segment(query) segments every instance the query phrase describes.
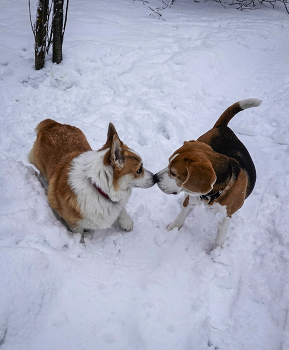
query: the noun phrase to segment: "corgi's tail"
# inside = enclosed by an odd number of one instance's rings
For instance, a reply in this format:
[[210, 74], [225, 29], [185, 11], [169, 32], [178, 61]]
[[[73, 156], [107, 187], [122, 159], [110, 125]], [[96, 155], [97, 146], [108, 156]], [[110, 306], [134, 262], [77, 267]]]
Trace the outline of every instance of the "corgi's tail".
[[226, 109], [216, 122], [213, 128], [217, 128], [223, 126], [227, 126], [230, 121], [236, 114], [245, 109], [254, 107], [258, 107], [262, 102], [262, 101], [256, 98], [252, 98], [248, 99], [245, 99], [235, 103]]

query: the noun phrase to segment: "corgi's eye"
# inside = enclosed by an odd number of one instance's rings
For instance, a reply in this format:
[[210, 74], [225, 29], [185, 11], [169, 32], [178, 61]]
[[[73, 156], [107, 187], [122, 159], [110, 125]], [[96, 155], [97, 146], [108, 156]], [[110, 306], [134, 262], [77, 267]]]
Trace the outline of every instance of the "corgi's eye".
[[172, 177], [176, 177], [176, 174], [170, 170], [170, 174]]
[[137, 174], [141, 174], [143, 170], [143, 167], [142, 164], [137, 172]]

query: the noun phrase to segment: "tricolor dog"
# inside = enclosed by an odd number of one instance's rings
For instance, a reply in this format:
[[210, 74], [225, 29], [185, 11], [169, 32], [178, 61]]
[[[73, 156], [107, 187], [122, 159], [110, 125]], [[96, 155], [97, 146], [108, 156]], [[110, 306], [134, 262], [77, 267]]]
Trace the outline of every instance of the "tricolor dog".
[[84, 242], [84, 231], [109, 228], [117, 219], [122, 230], [129, 231], [133, 229], [133, 222], [125, 208], [133, 187], [147, 188], [154, 185], [154, 179], [153, 174], [144, 168], [141, 157], [134, 151], [121, 142], [113, 124], [109, 124], [107, 140], [104, 146], [98, 151], [92, 150], [84, 134], [76, 127], [59, 123], [50, 119], [42, 121], [36, 128], [37, 137], [29, 156], [29, 160], [39, 170], [41, 175], [48, 184], [48, 200], [51, 207], [65, 222], [71, 231], [81, 233], [81, 242]]
[[224, 111], [211, 130], [199, 137], [197, 141], [184, 142], [184, 145], [173, 153], [169, 160], [169, 165], [164, 169], [155, 175], [155, 180], [162, 191], [168, 194], [177, 194], [184, 191], [184, 200], [181, 206], [181, 211], [174, 221], [166, 229], [171, 230], [177, 227], [179, 229], [182, 227], [186, 218], [196, 205], [204, 202], [216, 209], [221, 211], [225, 209], [225, 219], [220, 223], [215, 243], [215, 247], [222, 246], [225, 240], [230, 218], [237, 210], [241, 208], [245, 200], [251, 193], [254, 187], [256, 179], [256, 173], [254, 164], [249, 153], [243, 144], [228, 126], [229, 121], [239, 112], [245, 109], [259, 106], [262, 102], [257, 99], [247, 99], [235, 103]]

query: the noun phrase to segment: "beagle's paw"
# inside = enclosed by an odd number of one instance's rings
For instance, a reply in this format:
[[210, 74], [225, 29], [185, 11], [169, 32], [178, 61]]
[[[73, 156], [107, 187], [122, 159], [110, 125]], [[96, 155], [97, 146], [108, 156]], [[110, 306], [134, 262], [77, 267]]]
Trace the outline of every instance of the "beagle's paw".
[[179, 231], [182, 227], [183, 225], [184, 224], [179, 224], [179, 225], [174, 222], [173, 222], [166, 227], [166, 228], [168, 231], [172, 231], [174, 228], [178, 228]]

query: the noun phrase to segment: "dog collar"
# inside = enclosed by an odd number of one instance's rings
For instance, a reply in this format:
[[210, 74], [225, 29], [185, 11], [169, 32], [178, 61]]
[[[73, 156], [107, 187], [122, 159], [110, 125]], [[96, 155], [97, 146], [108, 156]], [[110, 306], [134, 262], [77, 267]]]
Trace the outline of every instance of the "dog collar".
[[110, 197], [107, 195], [109, 194], [107, 194], [103, 191], [94, 183], [93, 185], [100, 194], [106, 198], [111, 201]]
[[219, 197], [223, 191], [221, 190], [216, 192], [212, 194], [201, 195], [201, 197], [200, 195], [201, 200], [205, 200], [209, 202], [207, 203], [210, 204], [211, 202]]
[[[210, 204], [216, 199], [220, 196], [226, 187], [222, 190], [220, 190], [211, 194], [210, 193], [210, 192], [204, 195], [201, 195], [200, 198], [201, 200], [205, 200], [209, 202], [207, 203]], [[229, 162], [229, 170], [230, 176], [229, 183], [231, 180], [233, 175], [235, 175], [234, 168], [234, 164], [231, 164], [231, 162]]]

